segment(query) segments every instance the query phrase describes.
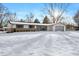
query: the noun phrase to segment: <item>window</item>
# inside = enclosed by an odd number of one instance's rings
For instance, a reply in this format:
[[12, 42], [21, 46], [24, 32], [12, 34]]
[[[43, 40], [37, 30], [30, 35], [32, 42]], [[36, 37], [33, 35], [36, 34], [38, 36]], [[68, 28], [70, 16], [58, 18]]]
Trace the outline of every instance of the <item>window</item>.
[[24, 28], [24, 26], [22, 25], [16, 25], [16, 28]]
[[29, 25], [29, 28], [34, 28], [34, 26], [33, 25]]

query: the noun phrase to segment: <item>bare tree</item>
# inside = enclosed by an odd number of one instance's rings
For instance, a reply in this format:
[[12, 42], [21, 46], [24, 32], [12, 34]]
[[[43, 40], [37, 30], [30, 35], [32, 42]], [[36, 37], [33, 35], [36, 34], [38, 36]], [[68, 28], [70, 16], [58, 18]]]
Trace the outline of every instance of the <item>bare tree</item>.
[[9, 13], [6, 14], [6, 18], [7, 17], [9, 21], [16, 21], [16, 13], [7, 12]]
[[0, 27], [2, 27], [2, 24], [4, 19], [6, 15], [7, 10], [8, 12], [8, 8], [6, 8], [3, 4], [0, 3]]
[[34, 18], [34, 14], [32, 12], [28, 14], [27, 13], [26, 18], [27, 22], [31, 23], [32, 22]]
[[79, 30], [79, 9], [76, 14], [74, 16], [74, 20], [75, 22], [78, 26], [77, 30]]
[[3, 26], [7, 26], [8, 22], [11, 21], [16, 21], [16, 13], [7, 12], [5, 15], [5, 16], [2, 23]]
[[43, 10], [47, 12], [46, 13], [50, 16], [50, 20], [51, 19], [53, 23], [57, 23], [61, 22], [63, 18], [63, 14], [66, 12], [69, 5], [70, 4], [64, 3], [48, 3], [50, 4], [45, 4], [46, 8]]
[[78, 24], [79, 27], [79, 10], [78, 10], [74, 17], [74, 21]]

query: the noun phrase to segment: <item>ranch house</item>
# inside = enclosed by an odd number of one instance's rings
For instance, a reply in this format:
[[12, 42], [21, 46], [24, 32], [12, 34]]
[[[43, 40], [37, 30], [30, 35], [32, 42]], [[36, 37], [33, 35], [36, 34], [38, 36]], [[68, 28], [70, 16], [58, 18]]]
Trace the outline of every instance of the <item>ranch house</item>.
[[51, 24], [47, 24], [37, 23], [32, 23], [20, 22], [14, 21], [16, 22], [11, 21], [9, 22], [7, 27], [8, 27], [7, 31], [10, 32], [22, 32], [35, 31], [64, 31], [71, 30], [75, 30], [75, 26], [72, 26], [61, 23], [53, 24], [55, 23]]

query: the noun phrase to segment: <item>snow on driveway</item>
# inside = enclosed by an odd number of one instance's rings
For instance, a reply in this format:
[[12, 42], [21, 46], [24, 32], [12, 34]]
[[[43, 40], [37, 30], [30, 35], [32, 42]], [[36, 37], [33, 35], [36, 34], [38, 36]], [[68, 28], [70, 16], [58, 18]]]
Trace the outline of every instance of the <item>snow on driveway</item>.
[[79, 32], [73, 31], [74, 32], [70, 31], [72, 32], [67, 31], [69, 32], [26, 32], [22, 33], [24, 32], [18, 33], [7, 33], [9, 34], [5, 33], [0, 33], [0, 55], [3, 56], [11, 56], [9, 55], [14, 56], [33, 56], [31, 55], [36, 56], [75, 56], [79, 55]]

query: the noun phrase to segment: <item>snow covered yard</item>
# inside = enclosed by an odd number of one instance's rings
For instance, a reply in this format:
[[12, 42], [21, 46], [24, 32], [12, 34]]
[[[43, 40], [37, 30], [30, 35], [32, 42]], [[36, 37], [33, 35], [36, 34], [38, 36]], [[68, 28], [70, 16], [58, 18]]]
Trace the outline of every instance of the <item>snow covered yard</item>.
[[36, 56], [78, 56], [79, 54], [79, 32], [75, 31], [69, 31], [65, 32], [27, 32], [13, 33], [0, 33], [0, 55], [2, 56], [6, 55], [4, 56], [11, 56], [9, 55], [14, 56], [33, 56], [31, 55]]

